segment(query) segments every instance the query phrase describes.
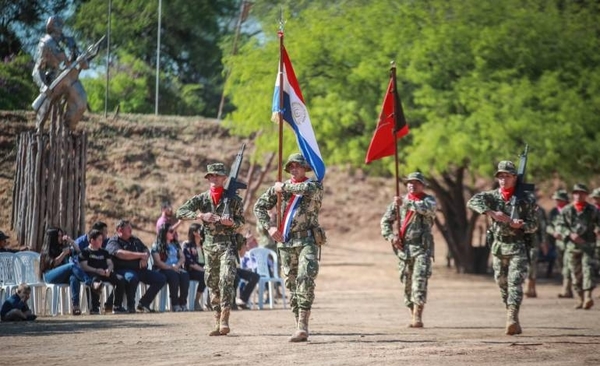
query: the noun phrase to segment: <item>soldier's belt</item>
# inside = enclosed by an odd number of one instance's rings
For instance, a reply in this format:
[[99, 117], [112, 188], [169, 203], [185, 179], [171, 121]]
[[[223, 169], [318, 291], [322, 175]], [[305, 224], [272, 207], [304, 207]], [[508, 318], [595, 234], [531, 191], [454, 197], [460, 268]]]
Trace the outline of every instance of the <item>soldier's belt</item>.
[[208, 237], [206, 238], [208, 241], [215, 242], [228, 242], [232, 241], [233, 235], [206, 235]]
[[311, 237], [313, 236], [312, 231], [313, 230], [305, 230], [303, 231], [290, 232], [289, 237], [291, 239], [298, 239], [302, 238]]

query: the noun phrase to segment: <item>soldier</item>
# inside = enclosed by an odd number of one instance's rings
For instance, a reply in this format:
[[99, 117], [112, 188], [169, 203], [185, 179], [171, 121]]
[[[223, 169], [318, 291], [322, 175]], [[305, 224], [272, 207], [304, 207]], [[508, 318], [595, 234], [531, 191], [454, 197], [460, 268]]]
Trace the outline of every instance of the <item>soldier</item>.
[[177, 210], [175, 218], [183, 220], [199, 220], [203, 223], [205, 239], [203, 246], [205, 257], [205, 282], [210, 291], [210, 298], [212, 307], [215, 312], [215, 327], [208, 336], [226, 335], [230, 332], [229, 319], [231, 308], [234, 301], [234, 283], [237, 266], [237, 253], [236, 232], [244, 223], [242, 199], [237, 195], [229, 202], [230, 216], [223, 214], [226, 207], [224, 200], [224, 184], [227, 178], [226, 166], [221, 163], [215, 163], [207, 166], [207, 171], [205, 178], [210, 182], [210, 189], [193, 197]]
[[[284, 166], [285, 171], [291, 175], [291, 179], [284, 182], [277, 182], [271, 187], [259, 198], [254, 207], [254, 212], [257, 218], [257, 225], [268, 232], [271, 237], [277, 242], [286, 286], [290, 293], [290, 305], [296, 319], [296, 331], [289, 340], [293, 342], [307, 341], [309, 334], [308, 326], [311, 309], [314, 299], [315, 281], [319, 268], [318, 256], [319, 248], [325, 241], [324, 231], [319, 227], [318, 216], [323, 196], [323, 187], [321, 182], [307, 178], [306, 173], [312, 170], [301, 153], [291, 154]], [[282, 211], [285, 213], [280, 228], [272, 223], [268, 212], [277, 205], [277, 194], [281, 194]]]
[[[63, 33], [63, 22], [61, 18], [57, 16], [50, 16], [46, 23], [46, 33], [40, 40], [38, 46], [35, 63], [32, 74], [34, 81], [43, 92], [65, 68], [75, 61], [78, 55], [78, 50], [73, 38], [64, 36]], [[66, 125], [73, 131], [86, 110], [87, 104], [87, 95], [78, 77], [78, 72], [73, 72], [67, 80], [59, 85], [53, 92], [53, 98], [65, 95], [67, 107], [64, 117]], [[38, 130], [42, 128], [48, 112], [50, 103], [45, 103], [46, 107], [42, 107], [38, 112], [37, 121]], [[81, 68], [85, 69], [89, 67], [86, 61], [81, 63]], [[65, 52], [66, 48], [70, 55]]]
[[[398, 265], [400, 280], [404, 285], [404, 302], [411, 314], [412, 320], [408, 327], [423, 328], [422, 315], [426, 301], [428, 280], [432, 273], [431, 259], [433, 255], [434, 242], [431, 230], [433, 225], [436, 209], [436, 199], [432, 196], [424, 193], [426, 182], [421, 172], [413, 172], [404, 180], [408, 193], [404, 197], [396, 196], [393, 203], [389, 205], [380, 223], [382, 236], [391, 243], [398, 258]], [[399, 223], [401, 228], [399, 233], [394, 233], [394, 222]]]
[[536, 232], [532, 237], [532, 244], [530, 250], [529, 248], [530, 253], [529, 257], [530, 263], [528, 270], [527, 276], [525, 296], [529, 298], [536, 298], [537, 296], [536, 288], [537, 268], [537, 264], [540, 251], [542, 251], [545, 256], [548, 252], [548, 244], [546, 238], [546, 227], [547, 225], [546, 214], [542, 206], [536, 205], [536, 212], [538, 224], [538, 228]]
[[517, 180], [517, 171], [514, 163], [510, 161], [501, 161], [498, 165], [495, 177], [499, 183], [499, 189], [479, 193], [473, 196], [467, 203], [469, 208], [480, 214], [484, 214], [492, 219], [493, 240], [491, 250], [493, 257], [494, 276], [501, 293], [502, 299], [507, 309], [506, 335], [520, 334], [522, 330], [519, 321], [518, 315], [523, 296], [522, 284], [527, 275], [528, 265], [527, 247], [524, 234], [533, 234], [537, 229], [537, 216], [535, 212], [536, 203], [534, 195], [528, 192], [524, 198], [517, 203], [520, 219], [511, 219], [510, 215], [511, 207], [509, 203], [515, 191]]
[[582, 184], [575, 184], [572, 190], [572, 194], [574, 202], [564, 207], [559, 218], [557, 225], [557, 230], [560, 235], [559, 239], [564, 239], [567, 243], [567, 254], [569, 257], [569, 262], [574, 291], [577, 296], [577, 301], [575, 309], [590, 309], [593, 305], [592, 292], [595, 286], [595, 281], [593, 271], [593, 259], [596, 243], [596, 234], [600, 227], [600, 212], [592, 205], [586, 202], [588, 194], [588, 189], [586, 185]]
[[563, 209], [569, 202], [569, 197], [567, 191], [563, 189], [559, 189], [553, 194], [552, 199], [555, 200], [555, 206], [549, 213], [548, 225], [546, 227], [549, 243], [556, 248], [558, 255], [558, 262], [561, 266], [561, 270], [563, 287], [562, 292], [557, 296], [560, 298], [573, 298], [571, 276], [568, 260], [569, 256], [565, 254], [566, 248], [566, 244], [564, 240], [557, 238], [563, 238], [558, 232], [556, 227], [559, 216]]
[[[600, 277], [600, 231], [596, 232], [596, 239], [595, 260], [595, 272], [597, 277]], [[600, 212], [600, 188], [595, 188], [590, 196], [594, 201], [595, 205], [595, 206]]]

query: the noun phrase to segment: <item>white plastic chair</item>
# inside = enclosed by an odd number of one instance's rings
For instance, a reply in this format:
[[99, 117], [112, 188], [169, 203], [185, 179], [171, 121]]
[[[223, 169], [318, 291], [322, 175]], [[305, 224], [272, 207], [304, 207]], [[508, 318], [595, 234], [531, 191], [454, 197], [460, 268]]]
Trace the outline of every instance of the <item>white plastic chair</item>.
[[[32, 310], [34, 314], [38, 314], [39, 310], [40, 300], [43, 299], [42, 290], [46, 287], [46, 283], [40, 280], [39, 271], [40, 254], [32, 251], [23, 251], [15, 253], [21, 265], [20, 268], [16, 266], [17, 274], [17, 278], [18, 282], [28, 284], [32, 289], [32, 294], [31, 299], [32, 305]], [[38, 296], [38, 291], [41, 296]]]
[[[278, 262], [278, 258], [276, 252], [267, 248], [253, 248], [247, 253], [256, 260], [257, 267], [255, 271], [261, 276], [258, 285], [258, 308], [263, 310], [264, 294], [264, 285], [268, 283], [269, 299], [269, 305], [272, 310], [273, 308], [273, 301], [275, 294], [273, 284], [281, 285], [283, 304], [283, 308], [286, 308], [286, 302], [285, 287], [283, 279], [279, 277], [278, 271], [279, 267]], [[273, 265], [273, 274], [271, 275], [269, 268], [269, 258], [271, 258]]]
[[60, 312], [61, 315], [70, 314], [71, 310], [71, 305], [70, 284], [56, 284], [46, 283], [46, 299], [48, 299], [48, 291], [50, 291], [51, 310], [50, 311], [52, 316], [56, 316]]
[[17, 258], [15, 254], [10, 252], [0, 252], [0, 299], [2, 304], [6, 299], [12, 295], [12, 290], [18, 286], [17, 270], [16, 267], [20, 267], [21, 265]]
[[[194, 311], [195, 305], [195, 299], [196, 293], [198, 289], [199, 283], [199, 281], [194, 280], [190, 280], [190, 284], [188, 296], [188, 310], [190, 311]], [[200, 305], [204, 306], [208, 300], [209, 295], [208, 294], [208, 287], [205, 287], [204, 291], [200, 300]]]

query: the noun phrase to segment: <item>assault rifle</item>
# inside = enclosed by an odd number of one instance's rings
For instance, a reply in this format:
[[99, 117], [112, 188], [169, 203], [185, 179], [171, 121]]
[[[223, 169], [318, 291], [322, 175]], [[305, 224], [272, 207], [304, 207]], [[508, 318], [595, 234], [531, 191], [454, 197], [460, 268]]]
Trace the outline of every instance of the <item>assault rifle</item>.
[[66, 80], [72, 80], [72, 73], [76, 73], [76, 78], [80, 70], [78, 67], [84, 62], [87, 62], [93, 59], [97, 54], [101, 45], [106, 37], [102, 36], [99, 41], [89, 47], [82, 53], [52, 81], [50, 85], [44, 87], [32, 104], [34, 111], [38, 112], [42, 106], [47, 100], [51, 100], [53, 92]]
[[223, 216], [230, 216], [230, 199], [234, 198], [237, 194], [237, 189], [247, 189], [247, 184], [238, 180], [239, 169], [240, 170], [243, 158], [243, 154], [245, 149], [245, 144], [242, 144], [241, 148], [237, 154], [234, 162], [232, 165], [229, 176], [227, 182], [224, 187], [224, 205]]
[[529, 146], [526, 143], [524, 151], [520, 156], [519, 166], [517, 173], [517, 181], [514, 193], [509, 202], [509, 206], [511, 207], [511, 212], [510, 216], [511, 220], [519, 219], [519, 212], [518, 208], [520, 203], [525, 200], [528, 192], [534, 192], [535, 188], [534, 184], [528, 183], [525, 182], [526, 167], [527, 163]]

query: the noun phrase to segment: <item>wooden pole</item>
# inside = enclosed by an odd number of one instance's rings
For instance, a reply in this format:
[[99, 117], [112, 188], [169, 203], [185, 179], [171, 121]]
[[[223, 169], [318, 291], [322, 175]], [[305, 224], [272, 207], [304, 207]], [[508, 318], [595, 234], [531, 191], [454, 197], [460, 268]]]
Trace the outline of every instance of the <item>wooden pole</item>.
[[[280, 40], [279, 54], [279, 92], [278, 131], [278, 170], [277, 181], [281, 183], [283, 179], [282, 174], [283, 146], [283, 122], [284, 124], [283, 115], [284, 91], [284, 79], [283, 75], [284, 69], [283, 61], [284, 49], [283, 15], [283, 11], [282, 9], [280, 19], [280, 28], [278, 32], [279, 42]], [[281, 229], [282, 215], [282, 201], [281, 193], [277, 193], [277, 227]]]

